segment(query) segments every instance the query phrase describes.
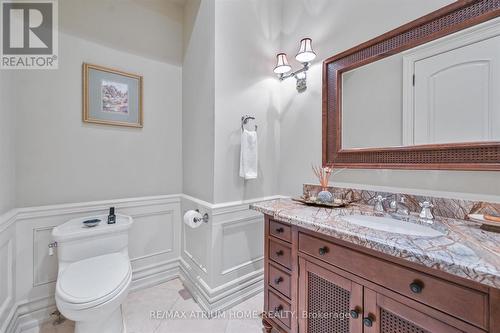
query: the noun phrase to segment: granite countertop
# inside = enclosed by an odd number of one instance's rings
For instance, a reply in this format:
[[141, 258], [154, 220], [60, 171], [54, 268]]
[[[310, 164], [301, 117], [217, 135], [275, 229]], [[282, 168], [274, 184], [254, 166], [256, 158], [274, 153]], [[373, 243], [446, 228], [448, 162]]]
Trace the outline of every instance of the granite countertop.
[[[333, 209], [308, 206], [288, 199], [278, 199], [251, 204], [250, 208], [271, 216], [277, 220], [295, 225], [390, 255], [471, 280], [491, 287], [500, 288], [500, 234], [479, 230], [479, 224], [469, 221], [447, 218], [436, 217], [435, 224], [445, 235], [433, 237], [412, 236], [381, 231], [349, 223], [341, 217], [355, 214], [364, 215], [373, 215], [373, 207], [365, 205], [352, 204], [347, 207]], [[400, 223], [412, 223], [402, 221]]]

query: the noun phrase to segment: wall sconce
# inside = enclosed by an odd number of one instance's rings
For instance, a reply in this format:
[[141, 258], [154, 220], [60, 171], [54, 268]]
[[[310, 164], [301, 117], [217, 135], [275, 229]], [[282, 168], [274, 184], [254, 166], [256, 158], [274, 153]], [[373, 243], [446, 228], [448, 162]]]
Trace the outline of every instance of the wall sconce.
[[307, 71], [309, 68], [311, 61], [315, 59], [316, 55], [312, 48], [312, 42], [311, 38], [305, 38], [300, 41], [300, 47], [298, 52], [296, 56], [296, 60], [302, 64], [303, 68], [291, 73], [287, 73], [292, 69], [288, 62], [287, 57], [285, 53], [281, 53], [277, 54], [277, 63], [274, 69], [274, 73], [278, 75], [279, 80], [282, 81], [288, 78], [292, 77], [296, 77], [296, 87], [298, 92], [304, 92], [307, 88]]

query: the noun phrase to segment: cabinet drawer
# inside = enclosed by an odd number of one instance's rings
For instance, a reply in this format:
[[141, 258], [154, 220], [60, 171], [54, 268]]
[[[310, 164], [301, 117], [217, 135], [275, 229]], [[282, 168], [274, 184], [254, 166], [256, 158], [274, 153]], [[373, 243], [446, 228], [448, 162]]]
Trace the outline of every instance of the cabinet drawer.
[[488, 300], [488, 295], [484, 293], [435, 277], [350, 249], [300, 232], [299, 237], [299, 251], [327, 262], [377, 284], [461, 319], [483, 328], [487, 328]]
[[278, 263], [289, 269], [291, 269], [291, 250], [290, 246], [282, 244], [269, 238], [269, 258], [277, 263]]
[[291, 226], [272, 220], [270, 220], [269, 227], [269, 234], [273, 236], [281, 239], [288, 242], [291, 242], [292, 236], [291, 230]]
[[286, 301], [272, 292], [273, 291], [268, 291], [268, 316], [284, 324], [287, 328], [291, 328], [291, 315], [292, 317], [291, 309], [291, 305]]
[[291, 292], [291, 276], [286, 272], [282, 270], [277, 268], [270, 264], [268, 267], [268, 284], [273, 288], [282, 293], [286, 297], [290, 298]]

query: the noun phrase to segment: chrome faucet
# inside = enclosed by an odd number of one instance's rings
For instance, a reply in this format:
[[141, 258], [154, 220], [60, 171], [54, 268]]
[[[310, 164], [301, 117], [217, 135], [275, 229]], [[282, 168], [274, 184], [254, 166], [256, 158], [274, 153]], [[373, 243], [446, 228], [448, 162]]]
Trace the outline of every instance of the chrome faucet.
[[386, 210], [383, 204], [383, 202], [388, 198], [383, 197], [380, 195], [379, 195], [375, 198], [374, 211], [377, 213], [384, 213]]
[[406, 197], [402, 195], [401, 196], [398, 201], [398, 195], [396, 195], [396, 199], [391, 202], [390, 207], [394, 210], [395, 214], [402, 215], [410, 215], [410, 210], [406, 203]]
[[433, 220], [434, 218], [434, 217], [431, 210], [434, 206], [433, 204], [427, 201], [426, 201], [419, 203], [419, 204], [422, 209], [419, 215], [420, 218], [427, 220]]

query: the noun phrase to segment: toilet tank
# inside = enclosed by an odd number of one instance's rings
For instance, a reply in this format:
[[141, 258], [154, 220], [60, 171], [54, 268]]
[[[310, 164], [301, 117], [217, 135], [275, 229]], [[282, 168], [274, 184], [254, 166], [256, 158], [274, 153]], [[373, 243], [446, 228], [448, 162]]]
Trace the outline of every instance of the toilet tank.
[[[67, 264], [89, 258], [112, 253], [123, 253], [128, 259], [128, 234], [133, 222], [132, 217], [124, 215], [116, 214], [116, 224], [107, 224], [107, 215], [94, 216], [90, 217], [76, 218], [54, 228], [52, 232], [53, 239], [57, 242], [57, 252], [59, 264], [59, 269], [61, 269]], [[99, 219], [102, 221], [96, 226], [91, 228], [84, 226], [83, 221], [91, 219]]]

